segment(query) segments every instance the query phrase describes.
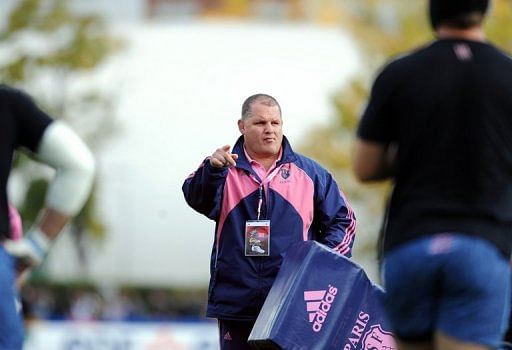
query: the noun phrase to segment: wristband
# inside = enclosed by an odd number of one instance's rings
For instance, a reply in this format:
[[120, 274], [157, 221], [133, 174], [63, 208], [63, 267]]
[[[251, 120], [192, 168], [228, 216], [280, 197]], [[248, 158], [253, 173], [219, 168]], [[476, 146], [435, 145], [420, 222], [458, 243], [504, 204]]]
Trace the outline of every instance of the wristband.
[[38, 227], [32, 227], [27, 234], [27, 239], [33, 246], [36, 252], [40, 257], [44, 257], [48, 251], [51, 245], [51, 241], [45, 233], [41, 231]]

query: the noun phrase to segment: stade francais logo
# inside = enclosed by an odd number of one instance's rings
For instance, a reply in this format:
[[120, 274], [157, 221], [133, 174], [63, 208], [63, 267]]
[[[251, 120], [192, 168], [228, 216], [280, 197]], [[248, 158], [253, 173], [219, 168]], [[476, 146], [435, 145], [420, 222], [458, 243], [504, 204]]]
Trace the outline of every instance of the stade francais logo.
[[290, 169], [288, 168], [283, 167], [282, 169], [281, 167], [281, 177], [286, 180], [287, 179], [289, 178], [290, 174]]
[[312, 328], [314, 332], [320, 332], [325, 321], [326, 321], [329, 310], [336, 297], [337, 292], [337, 288], [329, 284], [327, 290], [304, 291], [304, 301], [306, 301], [306, 308], [309, 315], [309, 322], [312, 323]]

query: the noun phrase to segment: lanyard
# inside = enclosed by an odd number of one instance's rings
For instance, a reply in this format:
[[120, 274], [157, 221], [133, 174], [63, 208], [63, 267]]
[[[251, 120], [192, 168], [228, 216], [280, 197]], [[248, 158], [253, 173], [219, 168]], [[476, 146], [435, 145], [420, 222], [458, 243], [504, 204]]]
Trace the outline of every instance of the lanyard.
[[260, 220], [262, 204], [263, 203], [263, 199], [264, 183], [269, 184], [279, 171], [278, 171], [281, 167], [277, 166], [269, 172], [266, 178], [264, 178], [260, 185], [259, 190], [258, 210], [257, 213], [257, 220]]
[[257, 216], [257, 220], [260, 220], [261, 209], [263, 201], [263, 183], [259, 188], [259, 198], [258, 203]]

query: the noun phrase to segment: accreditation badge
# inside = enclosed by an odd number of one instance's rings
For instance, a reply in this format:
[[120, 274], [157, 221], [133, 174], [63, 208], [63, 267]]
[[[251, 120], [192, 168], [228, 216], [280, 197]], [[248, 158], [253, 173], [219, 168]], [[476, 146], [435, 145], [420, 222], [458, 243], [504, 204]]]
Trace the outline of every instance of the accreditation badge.
[[270, 220], [250, 220], [246, 222], [245, 233], [245, 256], [269, 256], [270, 242]]

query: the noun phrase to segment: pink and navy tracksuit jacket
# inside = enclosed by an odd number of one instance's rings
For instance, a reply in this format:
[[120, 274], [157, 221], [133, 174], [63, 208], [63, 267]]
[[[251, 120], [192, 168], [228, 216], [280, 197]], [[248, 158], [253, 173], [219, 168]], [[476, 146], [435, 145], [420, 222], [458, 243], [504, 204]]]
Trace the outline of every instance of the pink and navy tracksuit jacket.
[[[242, 135], [235, 145], [232, 152], [238, 154], [237, 166], [220, 169], [211, 167], [208, 157], [203, 163], [184, 183], [183, 190], [187, 203], [193, 208], [216, 222], [216, 232], [212, 252], [207, 317], [231, 320], [255, 320], [271, 287], [281, 264], [284, 255], [289, 246], [298, 241], [315, 240], [322, 243], [346, 256], [350, 256], [354, 238], [356, 223], [353, 211], [330, 173], [314, 161], [293, 151], [287, 140], [283, 137], [282, 156], [263, 183], [252, 168], [245, 155]], [[256, 219], [261, 187], [263, 198], [260, 219], [270, 221], [270, 256], [245, 257], [245, 221]]]

